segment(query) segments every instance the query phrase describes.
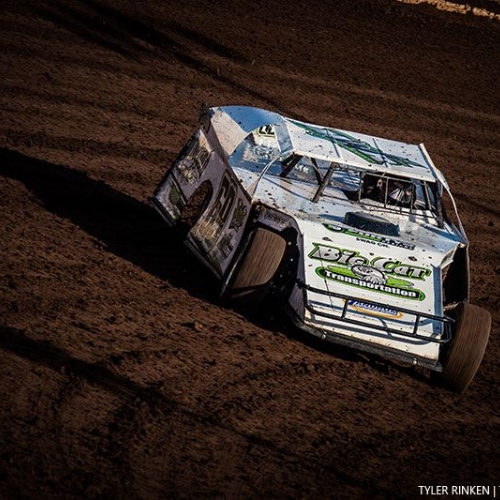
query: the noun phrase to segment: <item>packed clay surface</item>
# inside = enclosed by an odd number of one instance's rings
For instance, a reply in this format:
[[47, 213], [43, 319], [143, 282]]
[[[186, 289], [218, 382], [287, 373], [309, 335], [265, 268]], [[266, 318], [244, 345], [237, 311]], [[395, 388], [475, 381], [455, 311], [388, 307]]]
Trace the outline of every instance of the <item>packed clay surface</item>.
[[[500, 340], [500, 207], [500, 23], [493, 18], [449, 12], [424, 2], [416, 5], [389, 0], [324, 2], [234, 1], [26, 0], [4, 4], [0, 10], [0, 327], [0, 498], [143, 498], [418, 498], [421, 485], [500, 485]], [[247, 317], [219, 303], [219, 284], [190, 254], [146, 201], [197, 124], [201, 104], [233, 104], [265, 107], [296, 119], [424, 145], [448, 180], [470, 241], [471, 301], [493, 313], [490, 343], [476, 379], [461, 396], [437, 386], [425, 370], [382, 360], [323, 343], [295, 329], [280, 312], [266, 307], [258, 317]], [[498, 14], [498, 2], [478, 1], [471, 4]]]

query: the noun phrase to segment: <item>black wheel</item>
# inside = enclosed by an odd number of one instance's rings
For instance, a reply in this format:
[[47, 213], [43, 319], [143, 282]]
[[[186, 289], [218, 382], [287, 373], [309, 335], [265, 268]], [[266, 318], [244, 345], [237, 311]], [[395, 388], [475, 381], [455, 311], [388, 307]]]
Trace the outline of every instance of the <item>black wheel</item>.
[[442, 375], [442, 380], [445, 386], [455, 392], [461, 393], [468, 387], [475, 375], [482, 361], [488, 341], [491, 328], [491, 315], [485, 309], [463, 302], [457, 306], [455, 329], [451, 343], [444, 359], [444, 369]]
[[222, 293], [222, 298], [236, 306], [249, 312], [254, 312], [260, 304], [272, 279], [278, 268], [285, 251], [286, 241], [279, 235], [263, 228], [258, 228], [253, 233], [250, 241], [241, 257], [236, 263], [228, 283]]

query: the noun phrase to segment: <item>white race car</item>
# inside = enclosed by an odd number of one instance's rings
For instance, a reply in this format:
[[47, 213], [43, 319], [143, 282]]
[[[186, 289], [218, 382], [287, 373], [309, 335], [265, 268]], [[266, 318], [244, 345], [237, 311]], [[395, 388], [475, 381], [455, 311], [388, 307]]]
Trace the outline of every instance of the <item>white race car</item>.
[[156, 189], [150, 201], [170, 226], [179, 225], [186, 230], [186, 245], [221, 281], [221, 297], [247, 309], [256, 309], [266, 295], [276, 297], [296, 324], [302, 329], [324, 339], [389, 358], [420, 365], [438, 373], [447, 387], [460, 393], [470, 384], [482, 360], [491, 328], [491, 315], [485, 310], [470, 304], [468, 242], [445, 178], [431, 160], [423, 145], [414, 145], [297, 121], [266, 110], [248, 107], [228, 106], [202, 109], [199, 126]]

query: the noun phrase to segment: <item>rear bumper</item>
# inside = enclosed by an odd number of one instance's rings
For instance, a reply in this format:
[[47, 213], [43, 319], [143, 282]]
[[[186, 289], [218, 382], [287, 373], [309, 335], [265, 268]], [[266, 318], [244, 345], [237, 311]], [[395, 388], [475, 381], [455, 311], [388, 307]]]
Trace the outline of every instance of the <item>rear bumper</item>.
[[[407, 318], [405, 328], [395, 328], [396, 321], [373, 321], [374, 316], [359, 314], [354, 317], [350, 308], [355, 302], [361, 302], [366, 306], [385, 309], [390, 308], [387, 304], [318, 289], [297, 280], [297, 288], [301, 291], [305, 312], [303, 316], [289, 305], [286, 309], [293, 322], [301, 329], [330, 342], [398, 361], [421, 366], [436, 371], [442, 371], [442, 366], [439, 360], [440, 345], [450, 342], [454, 319], [447, 316], [439, 316], [398, 307], [390, 306], [392, 311]], [[319, 294], [332, 297], [344, 303], [343, 308], [334, 309], [316, 307], [309, 295]], [[422, 322], [440, 324], [442, 333], [438, 335], [429, 333], [422, 326]]]
[[305, 331], [310, 334], [337, 345], [341, 345], [363, 352], [383, 357], [383, 358], [410, 364], [416, 366], [420, 366], [438, 372], [443, 372], [443, 365], [438, 361], [431, 360], [408, 352], [402, 351], [388, 347], [384, 347], [357, 339], [348, 337], [305, 324], [303, 320], [290, 308], [284, 308], [295, 325], [300, 329]]
[[[350, 304], [358, 299], [355, 297], [316, 288], [306, 284], [298, 279], [297, 285], [303, 292], [303, 302], [306, 309], [314, 315], [329, 319], [366, 327], [388, 333], [394, 334], [412, 339], [417, 339], [429, 342], [434, 342], [440, 344], [448, 343], [451, 339], [451, 330], [450, 325], [455, 322], [453, 318], [446, 316], [439, 316], [398, 307], [391, 306], [392, 309], [399, 313], [405, 314], [414, 317], [413, 328], [411, 332], [392, 328], [382, 325], [377, 325], [347, 317], [346, 314]], [[307, 292], [311, 292], [344, 300], [344, 305], [341, 314], [336, 314], [326, 313], [314, 307], [308, 297]], [[419, 334], [419, 326], [422, 319], [432, 320], [443, 324], [443, 334], [435, 337]], [[364, 299], [360, 299], [363, 303], [377, 307], [386, 308], [386, 304], [370, 300]]]

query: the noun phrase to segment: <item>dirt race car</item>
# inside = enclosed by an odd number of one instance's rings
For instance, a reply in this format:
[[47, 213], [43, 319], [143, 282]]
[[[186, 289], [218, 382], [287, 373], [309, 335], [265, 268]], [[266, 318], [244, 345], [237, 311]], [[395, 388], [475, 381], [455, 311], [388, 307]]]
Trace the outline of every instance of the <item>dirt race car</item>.
[[200, 124], [160, 183], [150, 201], [168, 224], [185, 227], [186, 245], [221, 281], [221, 297], [247, 310], [256, 310], [266, 295], [276, 298], [298, 327], [320, 338], [367, 352], [425, 367], [437, 373], [447, 387], [460, 393], [470, 384], [482, 360], [491, 329], [491, 316], [486, 310], [470, 304], [468, 242], [446, 180], [434, 165], [423, 145], [413, 145], [298, 121], [267, 110], [247, 107], [229, 106], [201, 109]]

